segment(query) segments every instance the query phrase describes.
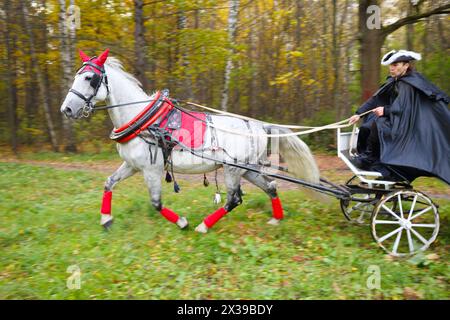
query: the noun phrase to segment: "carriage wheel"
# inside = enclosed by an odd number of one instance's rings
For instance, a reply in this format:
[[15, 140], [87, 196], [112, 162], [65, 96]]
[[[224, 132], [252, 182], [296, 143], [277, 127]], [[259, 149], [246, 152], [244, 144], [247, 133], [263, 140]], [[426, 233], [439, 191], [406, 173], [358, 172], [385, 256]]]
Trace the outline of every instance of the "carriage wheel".
[[351, 197], [361, 199], [361, 201], [353, 200], [341, 199], [340, 202], [341, 209], [346, 219], [351, 222], [356, 224], [363, 225], [369, 225], [370, 217], [373, 211], [375, 205], [379, 200], [376, 196], [376, 194], [353, 194]]
[[[377, 198], [375, 193], [362, 193], [360, 194], [352, 194], [353, 198], [361, 199], [361, 201], [344, 199], [341, 199], [340, 202], [341, 209], [346, 219], [351, 222], [356, 224], [363, 225], [369, 225], [369, 221], [375, 205], [379, 198]], [[354, 176], [346, 182], [346, 186], [347, 185], [351, 184], [358, 176]]]
[[371, 231], [374, 239], [380, 247], [393, 256], [407, 256], [416, 254], [417, 252], [426, 250], [435, 240], [439, 231], [439, 217], [438, 210], [434, 203], [425, 195], [415, 191], [403, 190], [388, 194], [379, 201], [374, 210], [371, 217]]

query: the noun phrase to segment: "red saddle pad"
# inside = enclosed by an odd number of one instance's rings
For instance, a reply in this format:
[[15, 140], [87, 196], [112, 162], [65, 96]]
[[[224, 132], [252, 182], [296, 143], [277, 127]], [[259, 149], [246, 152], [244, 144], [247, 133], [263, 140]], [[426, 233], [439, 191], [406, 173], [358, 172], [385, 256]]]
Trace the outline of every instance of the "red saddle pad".
[[206, 122], [205, 124], [206, 115], [205, 113], [195, 112], [181, 112], [181, 125], [178, 120], [178, 125], [176, 129], [172, 128], [170, 124], [174, 121], [173, 116], [177, 117], [176, 113], [168, 119], [161, 122], [160, 126], [164, 128], [169, 120], [169, 126], [165, 129], [170, 132], [175, 139], [181, 142], [185, 145], [191, 148], [198, 148], [202, 146], [204, 142], [204, 137], [206, 130]]

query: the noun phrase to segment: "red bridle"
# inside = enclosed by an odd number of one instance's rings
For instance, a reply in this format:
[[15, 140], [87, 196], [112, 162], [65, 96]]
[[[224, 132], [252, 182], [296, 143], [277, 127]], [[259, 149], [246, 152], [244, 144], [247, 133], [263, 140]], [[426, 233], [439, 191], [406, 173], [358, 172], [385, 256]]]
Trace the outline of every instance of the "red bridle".
[[[163, 92], [158, 91], [148, 105], [137, 115], [127, 123], [112, 131], [110, 138], [119, 143], [123, 143], [131, 140], [137, 136], [151, 125], [156, 122], [158, 118], [165, 116], [168, 112], [174, 108], [173, 103], [168, 99], [168, 90], [163, 90]], [[88, 116], [93, 111], [97, 109], [92, 106], [91, 99], [95, 97], [102, 82], [104, 79], [109, 95], [109, 91], [106, 74], [103, 66], [108, 56], [109, 50], [107, 49], [98, 57], [88, 57], [83, 51], [79, 51], [80, 56], [84, 63], [77, 73], [79, 74], [91, 71], [95, 73], [94, 77], [96, 76], [100, 78], [97, 84], [94, 88], [94, 94], [89, 97], [85, 97], [83, 94], [73, 89], [69, 90], [85, 101], [86, 105], [83, 111], [83, 115]], [[105, 108], [99, 107], [100, 110]]]
[[[91, 96], [87, 97], [78, 91], [72, 88], [68, 91], [74, 94], [80, 98], [85, 101], [85, 106], [83, 107], [82, 112], [83, 116], [87, 117], [91, 114], [94, 109], [94, 107], [91, 101], [97, 94], [100, 87], [103, 82], [105, 83], [107, 91], [107, 95], [109, 95], [109, 88], [106, 74], [103, 66], [107, 58], [110, 49], [106, 49], [99, 57], [95, 57], [95, 56], [91, 58], [84, 53], [83, 51], [79, 50], [79, 53], [83, 63], [82, 67], [78, 70], [77, 74], [81, 74], [86, 72], [91, 71], [95, 73], [94, 77], [91, 81], [91, 85], [94, 89], [94, 92]], [[95, 79], [95, 85], [93, 82]]]

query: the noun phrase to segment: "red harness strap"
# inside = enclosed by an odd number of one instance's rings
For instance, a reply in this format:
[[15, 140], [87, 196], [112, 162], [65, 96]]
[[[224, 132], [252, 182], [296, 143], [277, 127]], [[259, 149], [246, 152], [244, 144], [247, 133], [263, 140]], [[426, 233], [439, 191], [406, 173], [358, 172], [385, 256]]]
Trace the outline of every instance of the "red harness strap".
[[[159, 117], [168, 112], [174, 107], [170, 100], [164, 97], [164, 101], [162, 105], [152, 117], [139, 128], [137, 129], [129, 135], [117, 141], [117, 142], [122, 143], [126, 142], [136, 137], [140, 133], [154, 123]], [[124, 125], [119, 128], [114, 130], [114, 133], [119, 133], [126, 129], [135, 123], [149, 111], [160, 97], [161, 92], [157, 92], [152, 102], [148, 105], [136, 116], [130, 121]]]
[[121, 132], [136, 122], [154, 105], [159, 98], [161, 93], [158, 91], [155, 96], [153, 100], [137, 115], [130, 121], [119, 128], [114, 130], [115, 133], [119, 133]]

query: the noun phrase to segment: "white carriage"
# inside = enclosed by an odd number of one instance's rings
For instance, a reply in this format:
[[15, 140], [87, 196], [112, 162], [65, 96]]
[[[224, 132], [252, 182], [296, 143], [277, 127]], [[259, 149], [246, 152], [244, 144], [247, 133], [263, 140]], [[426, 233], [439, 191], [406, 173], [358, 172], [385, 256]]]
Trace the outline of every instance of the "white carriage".
[[383, 180], [380, 172], [360, 170], [351, 163], [349, 159], [356, 147], [358, 131], [352, 132], [344, 132], [337, 128], [337, 148], [338, 156], [347, 165], [354, 175], [345, 185], [351, 195], [349, 199], [341, 198], [341, 208], [344, 215], [351, 222], [363, 225], [369, 225], [373, 238], [380, 247], [393, 256], [409, 256], [425, 250], [435, 241], [439, 231], [439, 219], [438, 206], [424, 193], [414, 190], [408, 181], [396, 182]]

